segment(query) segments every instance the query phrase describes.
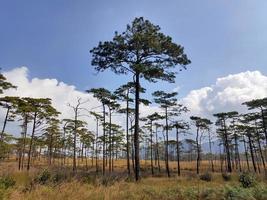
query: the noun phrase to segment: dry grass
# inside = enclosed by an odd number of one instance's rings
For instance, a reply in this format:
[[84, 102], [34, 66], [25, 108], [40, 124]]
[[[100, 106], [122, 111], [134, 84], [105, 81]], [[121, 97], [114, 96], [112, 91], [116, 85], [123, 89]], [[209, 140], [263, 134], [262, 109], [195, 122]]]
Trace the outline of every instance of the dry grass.
[[[0, 199], [29, 200], [80, 200], [99, 200], [101, 199], [106, 200], [145, 199], [166, 200], [170, 199], [185, 200], [202, 200], [206, 199], [215, 200], [226, 199], [237, 200], [241, 199], [246, 200], [267, 200], [267, 186], [263, 181], [264, 177], [257, 177], [261, 182], [258, 186], [252, 189], [242, 189], [238, 180], [238, 175], [233, 173], [231, 181], [224, 181], [220, 173], [216, 173], [212, 174], [212, 182], [201, 181], [194, 171], [195, 167], [195, 162], [181, 162], [182, 172], [182, 176], [178, 178], [174, 172], [172, 178], [166, 178], [164, 170], [164, 162], [161, 163], [163, 171], [160, 177], [151, 177], [149, 168], [150, 164], [149, 161], [141, 161], [142, 168], [147, 168], [147, 172], [142, 170], [143, 177], [140, 182], [136, 183], [132, 180], [126, 178], [125, 173], [126, 163], [126, 160], [119, 160], [115, 162], [115, 168], [116, 172], [106, 178], [91, 176], [94, 168], [89, 169], [90, 178], [89, 181], [83, 181], [84, 176], [88, 176], [84, 172], [80, 171], [80, 175], [76, 177], [72, 177], [71, 173], [71, 167], [67, 168], [61, 168], [57, 163], [49, 170], [55, 170], [59, 172], [69, 174], [70, 178], [55, 184], [51, 182], [43, 185], [32, 181], [41, 169], [47, 168], [46, 161], [35, 162], [35, 167], [32, 168], [30, 172], [22, 171], [17, 171], [17, 164], [13, 159], [8, 162], [0, 163], [0, 172], [2, 175], [10, 174], [16, 181], [15, 187], [5, 190], [0, 190]], [[203, 161], [201, 170], [206, 172], [209, 168], [209, 161]], [[173, 171], [175, 171], [176, 166], [176, 162], [171, 162], [170, 165]], [[84, 166], [85, 162], [79, 161], [80, 166]], [[116, 179], [117, 175], [122, 175], [120, 178]], [[219, 169], [219, 165], [215, 166]]]

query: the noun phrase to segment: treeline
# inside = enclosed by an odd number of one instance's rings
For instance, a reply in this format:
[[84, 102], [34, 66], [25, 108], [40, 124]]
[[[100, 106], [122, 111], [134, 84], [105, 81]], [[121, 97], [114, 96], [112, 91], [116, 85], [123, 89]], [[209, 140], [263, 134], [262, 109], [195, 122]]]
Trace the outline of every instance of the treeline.
[[[125, 158], [127, 165], [127, 174], [134, 174], [137, 181], [140, 177], [140, 149], [145, 145], [149, 154], [151, 172], [153, 176], [157, 171], [165, 170], [168, 177], [173, 173], [169, 165], [170, 157], [170, 145], [175, 145], [177, 166], [177, 175], [181, 174], [180, 162], [182, 157], [181, 136], [188, 133], [190, 128], [195, 132], [193, 140], [191, 136], [186, 139], [190, 147], [190, 151], [195, 153], [196, 165], [196, 173], [200, 173], [201, 165], [203, 158], [202, 146], [203, 140], [207, 140], [209, 144], [209, 153], [210, 169], [215, 172], [214, 161], [215, 154], [212, 150], [212, 144], [213, 140], [219, 140], [221, 148], [220, 157], [221, 171], [226, 172], [250, 170], [261, 173], [266, 168], [267, 150], [267, 98], [243, 102], [248, 109], [254, 111], [246, 114], [239, 114], [235, 111], [213, 114], [218, 119], [213, 123], [211, 119], [207, 119], [200, 116], [191, 116], [189, 121], [184, 121], [182, 115], [189, 112], [185, 106], [179, 103], [176, 92], [156, 91], [152, 93], [152, 101], [140, 98], [140, 94], [147, 92], [145, 88], [141, 87], [141, 78], [153, 83], [160, 81], [175, 82], [176, 73], [187, 68], [191, 61], [187, 57], [182, 46], [173, 42], [171, 38], [160, 32], [160, 27], [153, 24], [149, 21], [142, 18], [136, 18], [131, 25], [127, 25], [126, 31], [120, 34], [116, 32], [114, 37], [111, 41], [101, 42], [91, 50], [92, 56], [92, 65], [98, 73], [109, 69], [116, 74], [130, 74], [130, 81], [112, 92], [104, 88], [94, 88], [86, 91], [98, 99], [101, 104], [101, 113], [84, 107], [87, 102], [78, 98], [76, 105], [68, 105], [73, 112], [73, 118], [60, 120], [59, 117], [60, 113], [52, 105], [51, 99], [41, 98], [34, 98], [4, 97], [0, 99], [1, 105], [6, 111], [1, 136], [1, 160], [5, 159], [10, 155], [15, 154], [18, 162], [18, 168], [29, 170], [32, 165], [42, 157], [46, 157], [48, 165], [55, 164], [66, 166], [71, 158], [73, 171], [76, 172], [80, 162], [85, 161], [85, 167], [94, 166], [97, 173], [114, 172], [114, 159]], [[140, 104], [148, 105], [153, 102], [162, 110], [140, 118]], [[6, 127], [12, 120], [21, 124], [21, 137], [15, 137], [6, 133]], [[0, 80], [0, 92], [16, 87], [6, 81], [2, 74]], [[114, 115], [125, 116], [125, 128], [114, 123]], [[88, 129], [87, 123], [82, 116], [89, 116], [95, 118], [95, 128]], [[239, 148], [242, 142], [246, 154], [241, 155]], [[244, 155], [246, 166], [242, 165]], [[213, 129], [216, 125], [216, 133]]]

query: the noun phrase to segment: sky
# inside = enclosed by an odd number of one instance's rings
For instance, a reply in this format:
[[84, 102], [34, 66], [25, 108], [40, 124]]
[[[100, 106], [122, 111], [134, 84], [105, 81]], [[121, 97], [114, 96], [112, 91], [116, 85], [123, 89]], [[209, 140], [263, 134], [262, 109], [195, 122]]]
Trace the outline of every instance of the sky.
[[[227, 109], [234, 109], [243, 111], [242, 102], [254, 98], [264, 98], [267, 94], [267, 0], [203, 0], [199, 1], [193, 0], [137, 0], [133, 1], [121, 0], [86, 0], [48, 0], [44, 1], [28, 0], [0, 0], [0, 67], [11, 82], [20, 86], [17, 91], [9, 91], [5, 94], [25, 96], [49, 96], [54, 100], [54, 104], [66, 112], [65, 116], [69, 116], [66, 104], [70, 102], [74, 103], [78, 96], [88, 97], [82, 91], [95, 87], [103, 87], [113, 90], [132, 79], [128, 76], [118, 76], [108, 71], [97, 75], [91, 65], [91, 56], [89, 51], [101, 41], [111, 40], [115, 31], [121, 32], [125, 30], [127, 24], [131, 23], [135, 17], [143, 17], [160, 26], [163, 33], [172, 37], [173, 41], [184, 46], [185, 52], [192, 63], [188, 66], [188, 70], [180, 72], [177, 76], [176, 83], [172, 84], [161, 82], [154, 84], [141, 82], [147, 89], [147, 95], [158, 89], [169, 91], [178, 90], [179, 98], [194, 114], [211, 116], [213, 112], [217, 112]], [[149, 108], [142, 108], [144, 113], [159, 108], [152, 104], [153, 109]], [[96, 101], [92, 100], [91, 106], [97, 105]]]

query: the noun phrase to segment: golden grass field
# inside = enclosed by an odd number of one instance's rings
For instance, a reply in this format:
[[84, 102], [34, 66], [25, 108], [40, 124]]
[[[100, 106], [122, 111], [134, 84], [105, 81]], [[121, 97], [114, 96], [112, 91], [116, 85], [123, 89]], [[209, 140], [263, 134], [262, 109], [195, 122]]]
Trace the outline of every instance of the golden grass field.
[[[13, 177], [16, 182], [15, 186], [7, 189], [0, 189], [0, 199], [31, 200], [89, 200], [102, 200], [153, 199], [166, 200], [170, 199], [185, 200], [200, 200], [204, 199], [217, 200], [240, 200], [267, 200], [267, 187], [265, 175], [256, 175], [257, 180], [257, 184], [250, 188], [245, 188], [241, 187], [237, 173], [234, 173], [229, 181], [225, 181], [220, 173], [217, 172], [212, 174], [212, 180], [208, 182], [199, 179], [195, 172], [195, 162], [181, 162], [182, 174], [180, 178], [175, 174], [176, 162], [171, 162], [170, 165], [173, 172], [171, 178], [166, 177], [164, 169], [164, 162], [161, 163], [162, 169], [162, 173], [151, 177], [149, 167], [151, 161], [142, 161], [142, 168], [147, 170], [142, 172], [143, 177], [140, 182], [136, 183], [133, 179], [129, 178], [125, 175], [126, 165], [126, 160], [121, 160], [115, 161], [115, 172], [105, 177], [97, 176], [93, 174], [94, 168], [89, 167], [92, 161], [88, 162], [89, 168], [88, 170], [89, 176], [83, 170], [78, 170], [77, 175], [71, 174], [71, 168], [61, 167], [59, 162], [55, 162], [54, 166], [50, 167], [49, 170], [55, 172], [63, 174], [68, 174], [68, 178], [61, 182], [54, 183], [51, 181], [45, 184], [40, 184], [33, 181], [38, 174], [47, 166], [45, 161], [40, 162], [35, 162], [35, 166], [29, 171], [17, 171], [17, 164], [14, 159], [0, 163], [0, 175], [5, 176], [8, 174]], [[201, 174], [209, 170], [209, 161], [202, 161]], [[84, 163], [79, 160], [80, 169], [84, 167]], [[219, 161], [216, 166], [219, 171]], [[71, 164], [71, 160], [68, 160], [69, 164]]]

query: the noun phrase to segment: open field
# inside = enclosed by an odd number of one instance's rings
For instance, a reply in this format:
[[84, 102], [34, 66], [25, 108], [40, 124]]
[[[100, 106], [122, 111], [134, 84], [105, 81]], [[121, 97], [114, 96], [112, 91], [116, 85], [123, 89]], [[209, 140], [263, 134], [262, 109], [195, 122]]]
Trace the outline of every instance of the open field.
[[[15, 180], [15, 185], [7, 188], [1, 187], [0, 194], [0, 199], [26, 199], [34, 200], [38, 199], [42, 200], [49, 199], [79, 199], [83, 200], [88, 199], [114, 199], [118, 200], [131, 199], [175, 199], [180, 200], [203, 199], [212, 199], [217, 200], [222, 199], [267, 200], [267, 178], [263, 175], [255, 175], [255, 185], [247, 188], [242, 187], [237, 173], [232, 173], [230, 180], [225, 180], [220, 173], [216, 172], [211, 175], [210, 181], [200, 179], [193, 170], [195, 166], [195, 162], [182, 162], [182, 174], [179, 178], [175, 172], [175, 162], [170, 163], [173, 172], [171, 178], [166, 178], [164, 167], [162, 167], [162, 173], [158, 173], [152, 178], [150, 174], [149, 165], [149, 161], [142, 161], [142, 179], [137, 183], [126, 175], [125, 160], [119, 160], [115, 162], [115, 171], [105, 176], [95, 174], [94, 169], [89, 166], [87, 171], [82, 170], [78, 170], [76, 174], [72, 173], [71, 167], [62, 167], [56, 164], [48, 168], [44, 161], [35, 163], [35, 166], [31, 168], [30, 172], [17, 170], [17, 164], [14, 159], [6, 162], [1, 162], [0, 167], [2, 177], [8, 176]], [[208, 161], [202, 161], [201, 174], [204, 174], [209, 165]], [[84, 167], [80, 160], [80, 168]]]

